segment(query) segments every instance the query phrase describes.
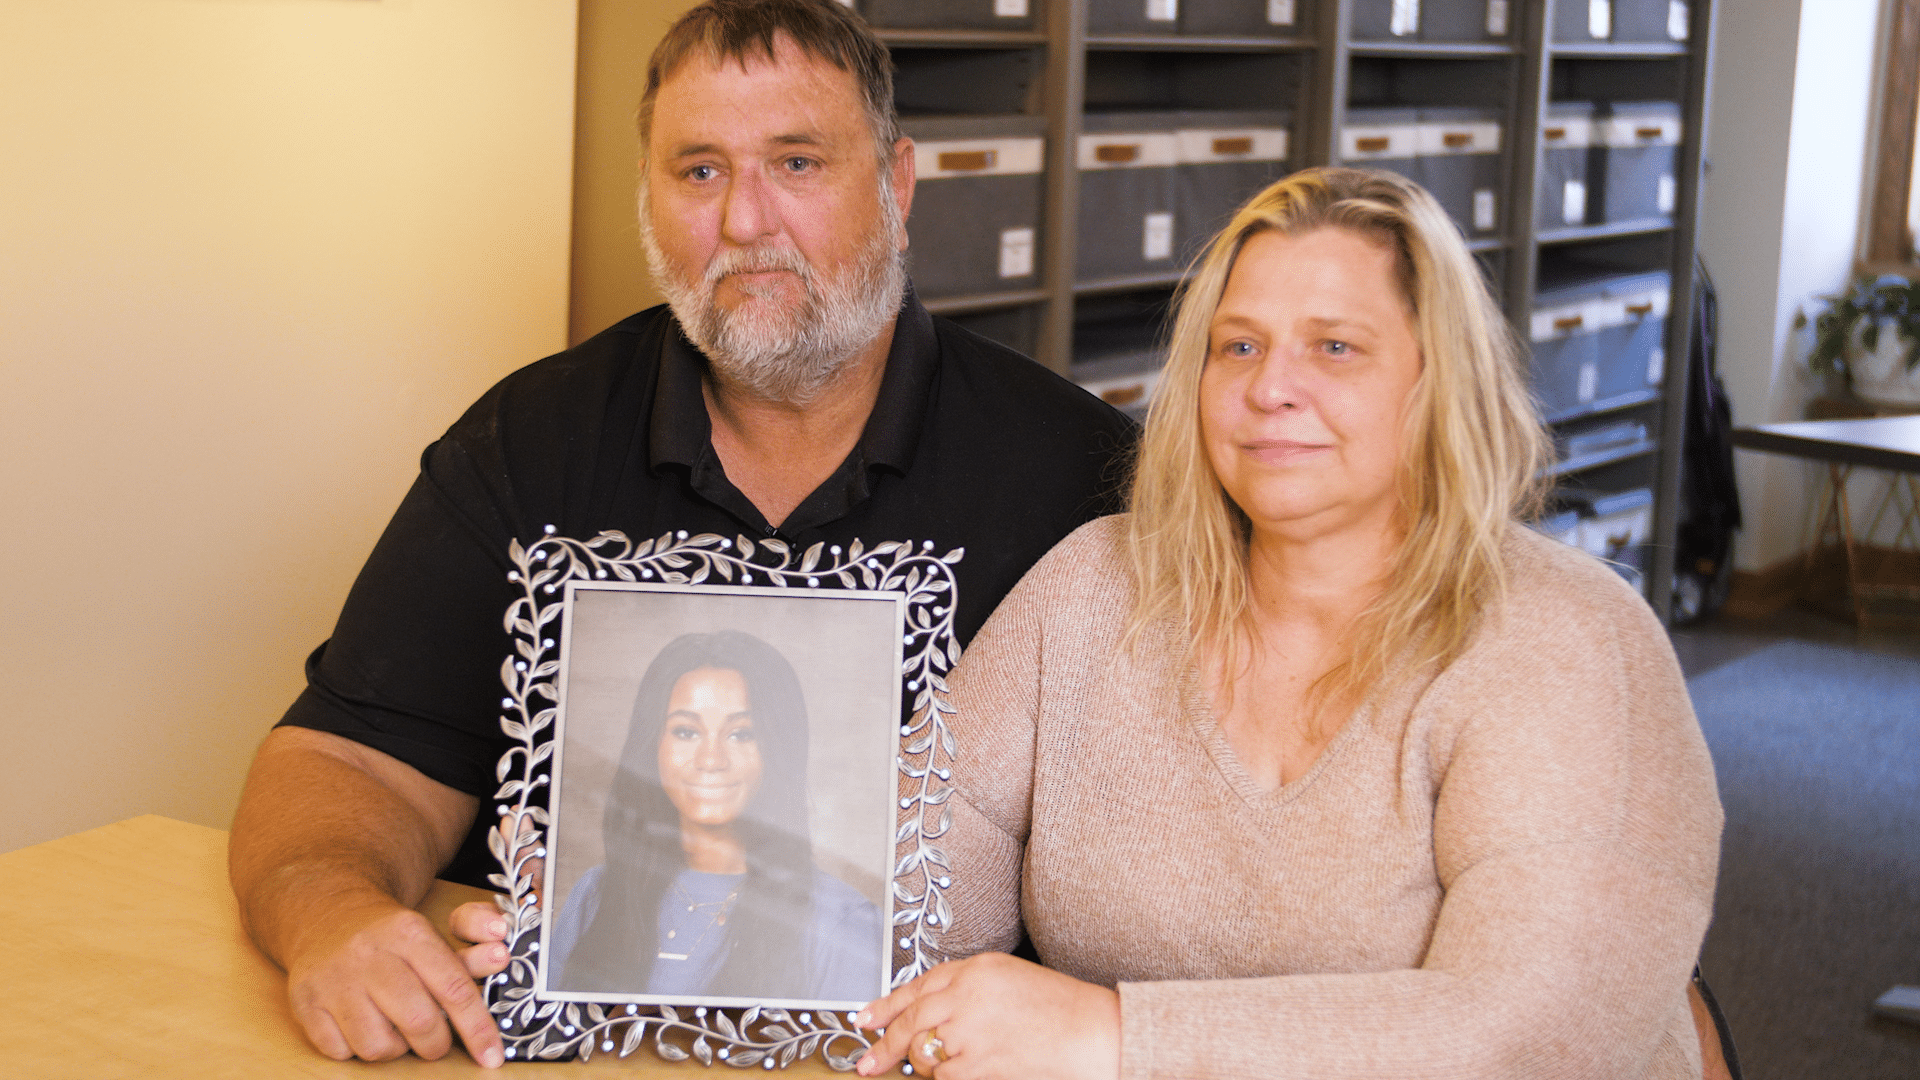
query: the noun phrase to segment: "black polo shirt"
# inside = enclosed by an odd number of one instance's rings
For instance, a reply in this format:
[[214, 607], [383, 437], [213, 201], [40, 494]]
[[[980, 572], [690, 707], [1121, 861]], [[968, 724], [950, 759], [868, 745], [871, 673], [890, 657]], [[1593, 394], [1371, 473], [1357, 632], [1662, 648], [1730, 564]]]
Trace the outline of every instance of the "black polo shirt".
[[[306, 688], [280, 723], [336, 733], [392, 755], [442, 783], [484, 798], [494, 789], [494, 766], [508, 742], [499, 729], [500, 663], [513, 652], [502, 615], [520, 590], [507, 580], [509, 543], [533, 544], [550, 524], [561, 534], [584, 539], [612, 529], [640, 539], [673, 530], [780, 537], [795, 545], [930, 541], [939, 552], [962, 547], [954, 630], [964, 645], [1030, 565], [1076, 526], [1115, 509], [1135, 430], [1118, 412], [1026, 358], [930, 315], [909, 296], [898, 319], [875, 409], [850, 457], [776, 529], [728, 479], [713, 448], [701, 386], [705, 362], [664, 306], [637, 314], [579, 346], [516, 371], [490, 390], [423, 455], [421, 472], [357, 579], [330, 640], [308, 658]], [[496, 816], [483, 812], [447, 877], [482, 885], [491, 867], [483, 832]]]

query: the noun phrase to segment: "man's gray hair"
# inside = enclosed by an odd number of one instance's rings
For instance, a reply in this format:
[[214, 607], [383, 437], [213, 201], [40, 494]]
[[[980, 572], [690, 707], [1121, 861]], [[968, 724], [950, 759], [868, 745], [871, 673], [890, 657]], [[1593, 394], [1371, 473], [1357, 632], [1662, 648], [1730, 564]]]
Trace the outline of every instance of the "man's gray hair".
[[808, 56], [831, 64], [855, 77], [882, 168], [893, 166], [895, 145], [901, 136], [893, 100], [891, 55], [860, 17], [834, 0], [708, 0], [676, 21], [650, 57], [645, 91], [639, 107], [638, 120], [642, 157], [649, 155], [654, 103], [663, 81], [695, 54], [743, 65], [753, 56], [775, 61], [777, 40], [783, 35]]

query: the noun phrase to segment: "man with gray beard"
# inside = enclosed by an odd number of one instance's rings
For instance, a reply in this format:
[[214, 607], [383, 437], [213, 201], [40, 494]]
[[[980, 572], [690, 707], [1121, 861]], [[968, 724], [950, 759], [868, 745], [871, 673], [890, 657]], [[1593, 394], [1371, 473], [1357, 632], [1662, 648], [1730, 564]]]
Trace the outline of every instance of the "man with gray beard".
[[652, 59], [641, 114], [643, 243], [667, 303], [503, 379], [423, 455], [421, 475], [368, 560], [329, 640], [308, 659], [308, 687], [259, 749], [231, 835], [231, 875], [248, 932], [288, 972], [291, 1007], [308, 1038], [329, 1058], [442, 1057], [457, 1037], [482, 1065], [502, 1063], [503, 1045], [472, 978], [505, 963], [498, 918], [484, 907], [463, 908], [454, 930], [476, 944], [456, 954], [413, 908], [436, 876], [485, 885], [495, 764], [508, 743], [499, 728], [500, 664], [513, 650], [501, 617], [518, 590], [507, 578], [509, 546], [536, 542], [547, 525], [578, 539], [613, 529], [638, 538], [679, 531], [778, 538], [795, 547], [904, 539], [967, 552], [956, 571], [955, 633], [964, 644], [1028, 567], [1075, 526], [1115, 509], [1133, 429], [1119, 414], [1026, 359], [929, 315], [914, 297], [902, 266], [915, 160], [893, 117], [889, 56], [862, 23], [832, 0], [708, 0], [671, 29]]

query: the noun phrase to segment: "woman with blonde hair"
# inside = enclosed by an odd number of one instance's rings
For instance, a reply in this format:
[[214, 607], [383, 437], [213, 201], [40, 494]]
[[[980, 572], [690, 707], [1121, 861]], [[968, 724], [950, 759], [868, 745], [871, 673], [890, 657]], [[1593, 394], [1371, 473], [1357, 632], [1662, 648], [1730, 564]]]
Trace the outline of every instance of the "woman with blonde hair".
[[[1064, 541], [1005, 600], [955, 672], [956, 796], [945, 850], [952, 863], [950, 953], [962, 955], [869, 1007], [861, 1022], [887, 1031], [858, 1068], [870, 1076], [905, 1058], [946, 1080], [986, 1077], [1698, 1077], [1702, 1069], [1686, 985], [1711, 909], [1721, 815], [1710, 762], [1665, 635], [1642, 600], [1606, 566], [1517, 524], [1535, 509], [1546, 452], [1510, 334], [1456, 230], [1429, 194], [1393, 174], [1322, 168], [1290, 176], [1256, 197], [1214, 242], [1180, 297], [1166, 369], [1148, 421], [1128, 515], [1092, 522]], [[1023, 922], [1046, 968], [989, 952], [1013, 947]]]

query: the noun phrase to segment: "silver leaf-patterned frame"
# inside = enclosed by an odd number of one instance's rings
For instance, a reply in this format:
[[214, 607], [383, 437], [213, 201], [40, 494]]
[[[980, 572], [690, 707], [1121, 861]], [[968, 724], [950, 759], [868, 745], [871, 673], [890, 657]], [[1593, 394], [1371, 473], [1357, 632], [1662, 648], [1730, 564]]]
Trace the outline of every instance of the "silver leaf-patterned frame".
[[780, 540], [676, 532], [637, 542], [611, 530], [584, 541], [559, 535], [551, 525], [532, 545], [511, 544], [509, 580], [521, 589], [503, 618], [516, 650], [502, 663], [502, 730], [513, 743], [498, 760], [494, 801], [501, 820], [487, 838], [501, 870], [489, 879], [505, 892], [495, 901], [508, 918], [509, 966], [485, 983], [486, 1000], [505, 1041], [508, 1060], [585, 1060], [603, 1054], [629, 1055], [649, 1038], [661, 1058], [773, 1069], [818, 1052], [832, 1069], [847, 1072], [872, 1041], [841, 1013], [754, 1006], [743, 1009], [544, 1000], [535, 992], [536, 950], [542, 916], [532, 864], [546, 855], [547, 810], [532, 799], [552, 782], [545, 766], [553, 753], [560, 664], [555, 626], [565, 608], [565, 582], [579, 580], [655, 581], [695, 586], [708, 581], [815, 589], [833, 586], [904, 593], [908, 607], [902, 678], [913, 703], [901, 729], [899, 806], [910, 813], [894, 833], [898, 856], [892, 881], [894, 941], [911, 959], [892, 974], [898, 987], [939, 962], [938, 935], [952, 919], [944, 894], [952, 873], [937, 842], [949, 827], [953, 749], [945, 675], [960, 656], [952, 625], [958, 586], [953, 570], [965, 549], [936, 553], [932, 542], [888, 541], [872, 546], [815, 544], [800, 553]]

